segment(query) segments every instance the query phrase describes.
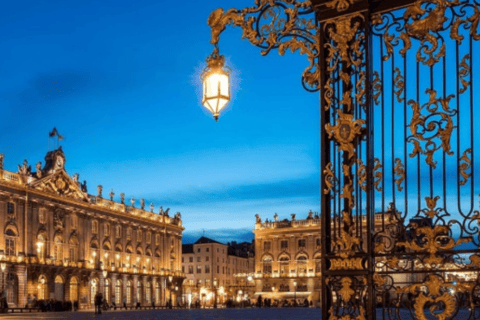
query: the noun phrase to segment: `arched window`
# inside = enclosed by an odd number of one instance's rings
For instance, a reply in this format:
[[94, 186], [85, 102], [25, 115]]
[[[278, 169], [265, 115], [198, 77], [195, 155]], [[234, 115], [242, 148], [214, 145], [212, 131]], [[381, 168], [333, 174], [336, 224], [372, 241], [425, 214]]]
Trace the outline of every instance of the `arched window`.
[[97, 294], [98, 290], [98, 279], [92, 279], [91, 282], [91, 304], [95, 305], [94, 304], [95, 300], [95, 295]]
[[76, 277], [72, 277], [70, 280], [70, 301], [77, 301], [78, 299], [78, 281]]
[[73, 262], [77, 262], [78, 258], [78, 250], [79, 242], [77, 237], [73, 236], [72, 236], [69, 241], [69, 260]]
[[127, 304], [131, 304], [132, 302], [132, 282], [130, 281], [127, 282], [126, 291], [126, 302]]
[[280, 275], [287, 276], [289, 273], [289, 268], [290, 260], [288, 256], [282, 256], [279, 258], [280, 266]]
[[297, 273], [300, 274], [305, 274], [307, 270], [307, 257], [303, 255], [297, 258]]
[[47, 240], [46, 233], [43, 233], [43, 232], [38, 235], [36, 244], [37, 248], [37, 257], [40, 259], [45, 259], [46, 257], [45, 255], [48, 250], [46, 247], [48, 246], [48, 242]]
[[63, 261], [63, 238], [60, 236], [56, 236], [54, 240], [54, 260], [57, 261]]
[[6, 230], [5, 237], [5, 254], [8, 256], [15, 256], [16, 254], [16, 250], [15, 243], [16, 235], [15, 231], [11, 228], [10, 227]]
[[117, 306], [120, 306], [122, 301], [122, 284], [121, 280], [117, 280], [116, 282], [115, 291], [115, 302]]
[[264, 257], [262, 262], [263, 264], [263, 273], [266, 274], [271, 274], [272, 272], [272, 258], [269, 256], [265, 256], [267, 257]]
[[45, 300], [48, 296], [48, 283], [47, 279], [45, 275], [41, 275], [39, 278], [38, 283], [38, 299], [41, 300]]

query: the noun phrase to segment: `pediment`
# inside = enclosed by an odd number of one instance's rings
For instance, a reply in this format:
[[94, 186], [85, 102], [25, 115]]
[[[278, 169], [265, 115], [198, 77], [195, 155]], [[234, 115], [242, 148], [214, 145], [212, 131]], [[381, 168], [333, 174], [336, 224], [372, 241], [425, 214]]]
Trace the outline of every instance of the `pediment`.
[[84, 201], [89, 202], [88, 195], [82, 191], [78, 185], [72, 180], [64, 170], [60, 170], [55, 173], [51, 175], [46, 176], [32, 183], [31, 186], [33, 188], [44, 192], [51, 193], [80, 201]]

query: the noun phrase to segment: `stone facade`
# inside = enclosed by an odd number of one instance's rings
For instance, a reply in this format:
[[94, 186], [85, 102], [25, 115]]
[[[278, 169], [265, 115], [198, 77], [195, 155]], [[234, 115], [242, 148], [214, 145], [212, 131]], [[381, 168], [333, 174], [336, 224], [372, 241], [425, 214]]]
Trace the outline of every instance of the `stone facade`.
[[215, 302], [215, 294], [217, 298], [217, 304], [224, 304], [228, 299], [239, 300], [253, 297], [253, 282], [247, 280], [248, 275], [253, 275], [254, 265], [253, 250], [247, 254], [242, 254], [235, 250], [233, 246], [226, 245], [206, 237], [201, 237], [198, 241], [193, 244], [189, 244], [183, 245], [182, 264], [182, 271], [185, 273], [186, 279], [184, 286], [184, 297], [186, 302], [194, 303], [198, 300], [202, 306], [213, 306]]
[[274, 220], [262, 222], [258, 214], [255, 226], [255, 284], [256, 288], [255, 293], [256, 298], [261, 295], [263, 299], [267, 298], [277, 302], [296, 299], [303, 302], [305, 298], [315, 303], [320, 302], [321, 290], [321, 248], [320, 235], [321, 221], [319, 217], [310, 212], [306, 220], [296, 220], [296, 216], [292, 214], [292, 220], [279, 220], [276, 214]]
[[[133, 198], [130, 205], [125, 205], [123, 193], [120, 203], [113, 202], [113, 190], [107, 200], [102, 197], [102, 186], [98, 187], [96, 196], [88, 195], [85, 182], [80, 183], [78, 173], [71, 177], [65, 170], [65, 156], [61, 148], [47, 153], [45, 167], [38, 163], [34, 173], [26, 160], [16, 173], [0, 168], [0, 223], [3, 227], [0, 237], [0, 265], [2, 269], [2, 289], [6, 289], [9, 307], [23, 307], [35, 300], [53, 299], [61, 301], [78, 301], [81, 308], [92, 308], [93, 297], [99, 289], [109, 303], [133, 305], [135, 301], [145, 304], [165, 305], [173, 286], [181, 287], [184, 277], [181, 271], [181, 247], [183, 227], [179, 212], [173, 217], [168, 216], [168, 209], [157, 214], [144, 210], [144, 200], [137, 209]], [[175, 297], [180, 290], [172, 293]]]

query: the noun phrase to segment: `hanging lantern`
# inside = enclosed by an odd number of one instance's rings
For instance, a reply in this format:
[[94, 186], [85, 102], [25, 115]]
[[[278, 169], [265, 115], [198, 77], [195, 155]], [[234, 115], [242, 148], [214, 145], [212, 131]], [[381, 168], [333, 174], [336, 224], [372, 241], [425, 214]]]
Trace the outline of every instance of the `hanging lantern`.
[[202, 105], [206, 108], [213, 114], [215, 121], [218, 121], [219, 114], [226, 106], [230, 100], [230, 73], [228, 68], [224, 64], [224, 57], [218, 54], [218, 49], [214, 50], [207, 60], [207, 66], [203, 72], [201, 78], [203, 85], [203, 92]]

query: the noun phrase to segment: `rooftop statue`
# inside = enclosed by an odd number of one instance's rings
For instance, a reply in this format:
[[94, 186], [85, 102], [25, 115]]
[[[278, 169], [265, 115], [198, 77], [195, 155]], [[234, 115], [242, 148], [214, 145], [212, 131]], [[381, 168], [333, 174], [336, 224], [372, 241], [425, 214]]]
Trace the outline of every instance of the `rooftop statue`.
[[111, 191], [109, 195], [110, 197], [110, 199], [112, 202], [115, 194], [112, 188]]
[[144, 199], [140, 199], [140, 201], [141, 209], [144, 210], [145, 204], [145, 200]]
[[98, 185], [97, 187], [98, 197], [101, 198], [102, 198], [103, 185], [102, 187], [102, 185]]
[[257, 214], [255, 215], [256, 219], [256, 223], [261, 223], [262, 222], [259, 214]]
[[38, 179], [41, 179], [43, 175], [42, 170], [42, 163], [40, 160], [36, 165], [36, 175]]
[[25, 175], [30, 174], [31, 170], [31, 166], [28, 166], [28, 161], [25, 159], [22, 166], [18, 165], [18, 173], [22, 175]]
[[125, 204], [125, 195], [126, 194], [122, 193], [121, 192], [120, 197], [121, 204]]

